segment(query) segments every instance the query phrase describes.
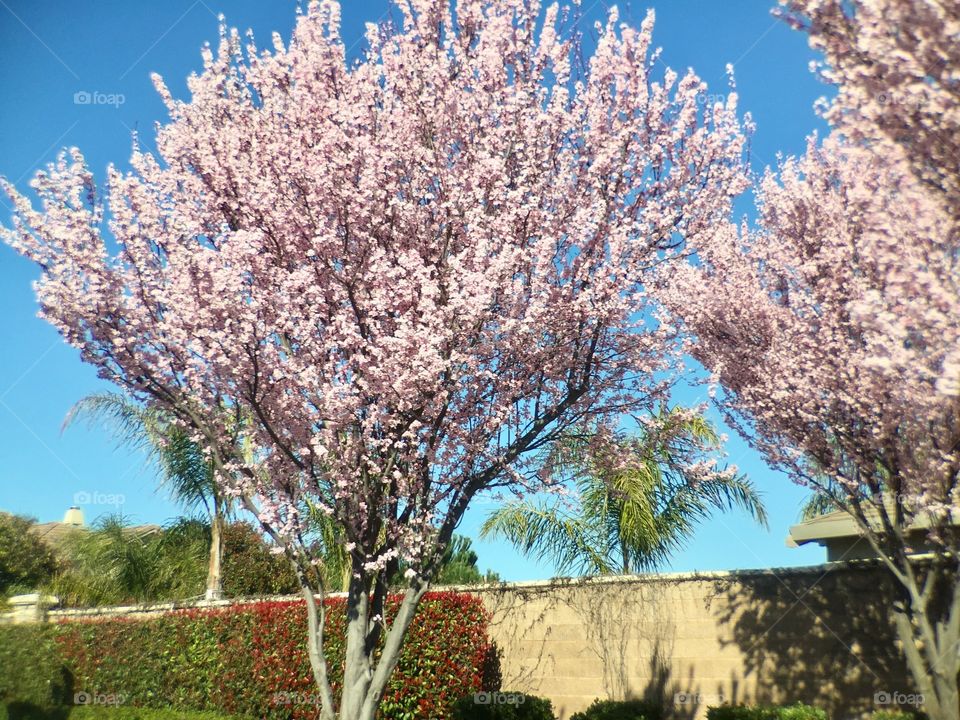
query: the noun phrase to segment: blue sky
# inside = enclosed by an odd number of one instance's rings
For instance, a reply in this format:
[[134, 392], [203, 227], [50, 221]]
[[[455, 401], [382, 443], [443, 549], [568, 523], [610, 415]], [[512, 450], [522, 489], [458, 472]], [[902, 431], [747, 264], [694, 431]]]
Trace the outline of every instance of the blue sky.
[[[78, 146], [101, 182], [109, 162], [125, 168], [133, 129], [139, 130], [144, 147], [152, 149], [153, 123], [164, 120], [164, 109], [149, 80], [150, 72], [159, 72], [177, 97], [186, 97], [185, 78], [201, 66], [199, 51], [205, 41], [217, 41], [217, 13], [224, 12], [230, 25], [253, 30], [260, 43], [266, 45], [273, 29], [288, 37], [295, 18], [296, 2], [277, 0], [167, 0], [161, 3], [132, 3], [127, 0], [66, 1], [0, 0], [0, 173], [23, 190], [37, 168], [52, 160], [61, 147]], [[61, 434], [60, 427], [67, 409], [85, 394], [109, 389], [49, 325], [38, 319], [31, 283], [38, 275], [33, 266], [4, 245], [0, 250], [0, 509], [30, 515], [45, 521], [59, 519], [78, 493], [88, 520], [118, 509], [137, 522], [164, 522], [180, 512], [156, 487], [156, 478], [138, 455], [117, 449], [106, 432], [76, 427]], [[777, 153], [802, 153], [806, 135], [823, 125], [811, 109], [816, 98], [828, 91], [807, 69], [813, 56], [804, 37], [770, 15], [774, 0], [648, 0], [620, 5], [621, 19], [638, 25], [648, 7], [656, 9], [655, 44], [663, 47], [663, 63], [680, 71], [691, 65], [717, 94], [726, 91], [725, 65], [734, 64], [741, 109], [752, 113], [758, 128], [751, 147], [756, 170], [775, 163]], [[787, 549], [783, 542], [789, 528], [806, 493], [770, 468], [731, 431], [728, 457], [750, 475], [764, 494], [772, 521], [769, 532], [756, 527], [741, 514], [722, 515], [702, 527], [693, 542], [673, 559], [671, 570], [714, 570], [818, 563], [825, 557], [821, 548]], [[553, 568], [522, 559], [509, 546], [476, 542], [482, 568], [492, 567], [508, 580], [549, 578]], [[355, 56], [361, 45], [364, 22], [387, 18], [387, 0], [346, 0], [342, 35]], [[585, 31], [605, 15], [608, 2], [583, 0]], [[473, 537], [489, 506], [480, 502], [465, 519], [460, 531]], [[0, 198], [0, 223], [9, 224], [9, 202]], [[691, 402], [703, 397], [693, 390], [678, 393], [678, 401]]]

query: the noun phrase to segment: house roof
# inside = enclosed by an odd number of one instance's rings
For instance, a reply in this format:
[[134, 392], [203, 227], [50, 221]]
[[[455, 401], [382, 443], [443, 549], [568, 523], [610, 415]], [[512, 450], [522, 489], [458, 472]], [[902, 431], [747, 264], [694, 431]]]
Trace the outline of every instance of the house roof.
[[[91, 528], [84, 524], [82, 515], [74, 522], [62, 522], [56, 521], [31, 524], [29, 531], [34, 534], [55, 549], [59, 549], [67, 537], [76, 531], [86, 531]], [[154, 524], [143, 524], [124, 528], [125, 532], [141, 537], [162, 531], [162, 526]], [[5, 511], [0, 511], [0, 514], [13, 515]], [[65, 519], [70, 517], [69, 512]]]
[[[90, 526], [80, 526], [58, 522], [36, 523], [31, 529], [36, 535], [55, 548], [61, 546], [65, 539], [76, 531], [90, 531]], [[142, 537], [163, 531], [162, 526], [154, 524], [143, 524], [124, 528], [124, 532], [135, 536]]]
[[75, 531], [84, 530], [83, 526], [80, 526], [54, 521], [53, 522], [39, 523], [32, 525], [29, 531], [36, 535], [45, 542], [54, 547], [59, 547], [68, 536]]
[[[864, 534], [853, 518], [848, 512], [837, 510], [813, 518], [791, 527], [786, 541], [787, 547], [794, 547], [817, 541], [822, 544], [826, 541], [835, 539], [860, 537]], [[930, 528], [933, 522], [928, 514], [920, 514], [913, 519], [909, 526], [910, 532]], [[866, 510], [866, 516], [871, 522], [876, 521], [879, 528], [880, 522], [877, 511], [873, 508]], [[955, 524], [960, 524], [960, 515], [954, 519]]]

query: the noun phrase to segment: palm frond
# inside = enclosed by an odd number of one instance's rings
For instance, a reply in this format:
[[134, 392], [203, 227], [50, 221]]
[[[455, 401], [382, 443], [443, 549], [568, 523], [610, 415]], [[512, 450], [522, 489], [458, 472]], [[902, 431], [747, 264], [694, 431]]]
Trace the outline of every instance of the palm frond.
[[105, 427], [115, 436], [118, 446], [124, 446], [145, 451], [152, 455], [156, 453], [161, 438], [160, 427], [160, 419], [156, 411], [142, 407], [132, 400], [118, 393], [100, 393], [86, 396], [72, 406], [65, 417], [61, 428], [61, 432], [82, 421], [90, 428]]
[[307, 533], [315, 557], [320, 558], [322, 577], [326, 587], [332, 591], [346, 590], [348, 571], [350, 567], [350, 556], [345, 547], [343, 533], [332, 516], [322, 510], [308, 498], [305, 498], [303, 514], [306, 520]]
[[826, 493], [818, 492], [814, 492], [802, 505], [800, 511], [799, 516], [802, 521], [807, 521], [828, 513], [838, 508]]
[[162, 485], [168, 488], [172, 495], [186, 508], [192, 510], [204, 506], [209, 516], [212, 511], [212, 499], [218, 492], [211, 463], [207, 461], [198, 445], [192, 441], [183, 429], [175, 426], [169, 426], [166, 430], [165, 441], [158, 453], [163, 471]]
[[579, 492], [580, 506], [575, 513], [531, 503], [512, 503], [491, 514], [482, 526], [481, 536], [506, 538], [523, 553], [541, 560], [550, 560], [562, 571], [573, 569], [596, 573], [651, 570], [663, 564], [694, 535], [697, 525], [717, 511], [744, 510], [764, 528], [768, 518], [758, 490], [745, 476], [694, 471], [710, 453], [719, 450], [721, 437], [705, 416], [680, 408], [661, 407], [637, 437], [605, 437], [601, 443], [591, 443], [590, 429], [560, 439], [548, 456], [549, 471], [571, 480]]
[[686, 485], [685, 492], [692, 495], [692, 501], [699, 504], [705, 518], [711, 510], [730, 511], [739, 509], [745, 512], [764, 529], [768, 529], [768, 516], [760, 493], [752, 482], [743, 475], [738, 476], [715, 478], [700, 481], [694, 485]]
[[604, 546], [594, 527], [579, 518], [569, 517], [555, 507], [538, 506], [520, 502], [513, 502], [505, 505], [487, 517], [479, 532], [482, 538], [504, 538], [525, 554], [544, 560], [552, 560], [558, 572], [585, 571], [599, 573], [612, 572], [614, 568], [610, 557], [612, 549]]
[[161, 473], [161, 486], [167, 488], [175, 500], [190, 512], [203, 507], [209, 516], [212, 511], [212, 499], [218, 491], [214, 479], [211, 464], [206, 460], [200, 447], [190, 439], [189, 434], [156, 409], [142, 406], [132, 399], [118, 393], [102, 393], [85, 396], [71, 408], [63, 422], [63, 430], [83, 420], [90, 427], [106, 427], [116, 438], [119, 446], [124, 446], [145, 452], [151, 461], [156, 463]]

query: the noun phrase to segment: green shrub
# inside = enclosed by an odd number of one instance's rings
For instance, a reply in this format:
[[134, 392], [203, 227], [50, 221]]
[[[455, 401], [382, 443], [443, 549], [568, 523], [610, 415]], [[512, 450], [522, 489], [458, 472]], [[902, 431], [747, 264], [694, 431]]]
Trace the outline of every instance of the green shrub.
[[750, 705], [724, 705], [707, 708], [707, 720], [827, 720], [827, 715], [824, 710], [800, 703], [794, 705], [774, 706]]
[[0, 626], [0, 704], [16, 703], [42, 708], [51, 707], [69, 702], [72, 698], [71, 676], [58, 650], [55, 640], [55, 627], [41, 625]]
[[487, 692], [463, 697], [454, 704], [450, 716], [451, 720], [555, 720], [552, 704], [548, 699], [522, 693], [498, 692]]
[[798, 702], [794, 705], [778, 707], [778, 716], [779, 720], [828, 720], [826, 712], [822, 709], [807, 705]]
[[4, 598], [18, 591], [32, 592], [47, 583], [53, 576], [57, 568], [57, 562], [52, 549], [32, 531], [35, 521], [31, 518], [16, 516], [0, 512], [0, 595]]
[[69, 714], [70, 708], [66, 707], [42, 708], [36, 706], [28, 703], [14, 702], [13, 703], [5, 704], [0, 703], [0, 720], [67, 720]]
[[921, 711], [915, 710], [893, 709], [887, 709], [885, 710], [877, 710], [870, 715], [870, 720], [927, 720], [928, 716]]
[[617, 701], [596, 699], [586, 710], [573, 714], [569, 720], [661, 720], [663, 715], [662, 708], [657, 704], [637, 699]]
[[246, 522], [229, 523], [223, 530], [223, 590], [226, 597], [246, 597], [260, 595], [296, 594], [300, 592], [300, 586], [290, 562], [283, 556], [271, 552], [271, 547], [251, 524]]
[[751, 706], [739, 705], [723, 705], [708, 708], [707, 713], [707, 720], [778, 720], [777, 711], [776, 707], [752, 705]]

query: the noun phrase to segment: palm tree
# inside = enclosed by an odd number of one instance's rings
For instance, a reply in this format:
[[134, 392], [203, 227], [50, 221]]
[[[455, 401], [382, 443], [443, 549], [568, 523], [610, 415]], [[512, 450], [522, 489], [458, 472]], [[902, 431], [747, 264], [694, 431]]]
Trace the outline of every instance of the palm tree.
[[321, 560], [318, 570], [321, 575], [321, 587], [330, 592], [347, 591], [351, 575], [351, 559], [345, 545], [346, 541], [340, 528], [329, 514], [321, 510], [306, 497], [300, 515], [306, 521], [308, 541], [312, 547], [312, 556]]
[[472, 539], [455, 533], [443, 554], [433, 583], [439, 586], [448, 585], [475, 585], [473, 584], [499, 582], [500, 578], [498, 574], [488, 569], [485, 574], [481, 572], [477, 565], [479, 558], [476, 552], [472, 548]]
[[[831, 512], [842, 511], [854, 514], [857, 504], [869, 509], [874, 502], [897, 497], [897, 489], [891, 486], [891, 470], [877, 462], [875, 477], [879, 479], [881, 492], [875, 496], [865, 484], [854, 489], [839, 482], [835, 475], [820, 466], [818, 482], [813, 491], [801, 506], [799, 516], [802, 521], [807, 521]], [[843, 474], [848, 477], [859, 476], [840, 446], [835, 440], [832, 444], [836, 456], [847, 471]]]
[[204, 561], [209, 543], [209, 529], [204, 521], [191, 518], [178, 518], [161, 531], [134, 527], [120, 513], [99, 518], [89, 531], [77, 529], [65, 538], [60, 548], [62, 567], [49, 584], [49, 590], [68, 606], [91, 606], [162, 601], [195, 596], [204, 583]]
[[698, 524], [715, 512], [738, 508], [747, 511], [754, 520], [766, 528], [766, 513], [756, 488], [745, 476], [730, 472], [711, 471], [710, 455], [720, 449], [721, 438], [704, 416], [681, 408], [661, 409], [636, 437], [614, 436], [605, 444], [595, 429], [559, 440], [548, 459], [548, 467], [560, 477], [567, 477], [579, 493], [579, 506], [570, 507], [563, 502], [512, 501], [491, 514], [481, 527], [481, 538], [505, 538], [526, 555], [553, 562], [559, 573], [602, 574], [651, 570], [661, 565], [691, 538]]
[[222, 598], [223, 529], [232, 510], [230, 499], [225, 497], [214, 480], [213, 466], [203, 455], [201, 447], [191, 439], [187, 431], [156, 408], [142, 406], [125, 396], [117, 393], [103, 393], [86, 396], [73, 406], [64, 421], [64, 429], [83, 417], [90, 426], [105, 425], [113, 431], [120, 443], [146, 452], [157, 464], [161, 473], [161, 486], [167, 487], [175, 499], [188, 511], [203, 510], [209, 521], [210, 539], [205, 597], [210, 600]]

